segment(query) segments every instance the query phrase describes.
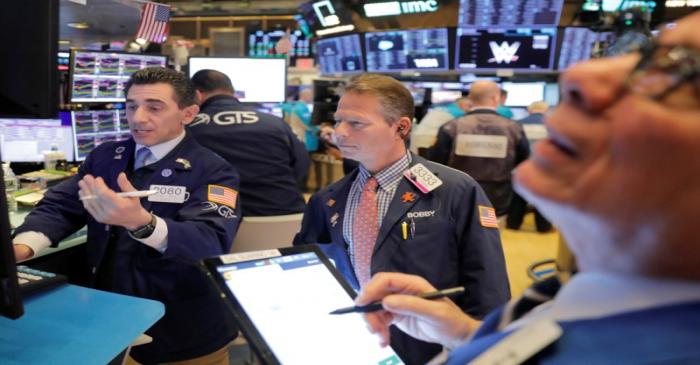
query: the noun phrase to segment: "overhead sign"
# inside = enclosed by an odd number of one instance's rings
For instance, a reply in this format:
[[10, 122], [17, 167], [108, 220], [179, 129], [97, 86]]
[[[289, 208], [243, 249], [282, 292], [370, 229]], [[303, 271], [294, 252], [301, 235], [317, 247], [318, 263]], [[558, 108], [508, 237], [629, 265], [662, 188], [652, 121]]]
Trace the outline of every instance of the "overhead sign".
[[434, 12], [439, 9], [439, 4], [437, 0], [415, 0], [413, 1], [391, 1], [370, 3], [363, 5], [366, 17], [371, 17], [392, 16], [406, 14], [416, 14]]

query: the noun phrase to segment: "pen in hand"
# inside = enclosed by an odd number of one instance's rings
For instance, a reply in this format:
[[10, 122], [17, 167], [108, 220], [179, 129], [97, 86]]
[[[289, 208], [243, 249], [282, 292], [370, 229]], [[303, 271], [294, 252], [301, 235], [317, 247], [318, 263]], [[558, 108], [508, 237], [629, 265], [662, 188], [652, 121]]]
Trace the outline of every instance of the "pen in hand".
[[[116, 193], [118, 196], [123, 197], [136, 197], [140, 198], [149, 196], [157, 193], [159, 191], [155, 190], [143, 190], [145, 191], [140, 191], [120, 192]], [[85, 195], [87, 196], [82, 196], [78, 199], [83, 200], [88, 200], [95, 199], [98, 197], [94, 195]]]
[[[382, 300], [370, 303], [364, 306], [356, 306], [341, 308], [328, 313], [334, 315], [352, 313], [365, 313], [383, 310]], [[464, 287], [454, 287], [452, 288], [415, 295], [417, 297], [429, 300], [442, 298], [445, 297], [452, 297], [461, 294], [465, 291]]]

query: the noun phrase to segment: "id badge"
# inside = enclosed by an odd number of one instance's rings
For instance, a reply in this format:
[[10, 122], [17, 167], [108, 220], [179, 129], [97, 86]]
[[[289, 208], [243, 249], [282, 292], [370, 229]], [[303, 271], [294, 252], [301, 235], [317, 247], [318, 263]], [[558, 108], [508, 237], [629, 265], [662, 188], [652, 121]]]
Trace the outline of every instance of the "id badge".
[[156, 193], [148, 197], [148, 201], [154, 202], [173, 203], [183, 203], [189, 198], [189, 194], [184, 186], [160, 185], [150, 185], [149, 189], [157, 191]]
[[422, 164], [418, 163], [410, 168], [409, 170], [404, 171], [404, 176], [415, 186], [423, 193], [427, 193], [435, 189], [444, 183]]

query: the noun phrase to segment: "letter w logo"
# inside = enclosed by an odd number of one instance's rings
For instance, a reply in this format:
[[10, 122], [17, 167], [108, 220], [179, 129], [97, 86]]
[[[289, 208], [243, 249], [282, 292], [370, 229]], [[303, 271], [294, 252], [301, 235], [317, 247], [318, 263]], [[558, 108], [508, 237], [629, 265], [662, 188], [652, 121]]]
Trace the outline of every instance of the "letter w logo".
[[489, 63], [493, 63], [495, 62], [499, 64], [504, 63], [509, 64], [509, 63], [517, 61], [519, 57], [516, 54], [521, 42], [515, 42], [510, 46], [505, 40], [499, 45], [494, 41], [490, 41], [489, 45], [494, 57], [488, 60]]

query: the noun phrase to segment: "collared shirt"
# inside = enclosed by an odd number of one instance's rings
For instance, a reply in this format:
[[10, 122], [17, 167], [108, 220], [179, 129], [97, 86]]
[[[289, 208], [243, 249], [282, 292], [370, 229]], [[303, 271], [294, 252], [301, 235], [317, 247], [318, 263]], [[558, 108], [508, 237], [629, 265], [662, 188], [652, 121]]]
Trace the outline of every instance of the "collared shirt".
[[[156, 216], [156, 227], [153, 233], [148, 237], [141, 239], [133, 238], [155, 249], [162, 253], [167, 249], [167, 241], [168, 231], [166, 222], [161, 218]], [[13, 240], [13, 243], [21, 243], [30, 247], [33, 251], [35, 255], [50, 246], [51, 242], [47, 236], [40, 232], [33, 231], [29, 231], [18, 234]], [[160, 144], [148, 147], [151, 150], [152, 156], [145, 164], [151, 164], [156, 162], [163, 158], [171, 151], [184, 139], [186, 133], [184, 130], [178, 137]], [[137, 144], [134, 153], [145, 146]]]
[[700, 300], [700, 285], [696, 282], [650, 278], [601, 272], [580, 272], [573, 276], [570, 281], [561, 288], [554, 299], [537, 307], [520, 319], [509, 325], [507, 329], [515, 328], [539, 320], [570, 321], [577, 320], [594, 319], [628, 312], [644, 310], [662, 306]]
[[[374, 177], [378, 182], [377, 198], [378, 210], [378, 227], [381, 227], [383, 219], [388, 210], [390, 204], [403, 175], [403, 172], [409, 168], [411, 161], [411, 154], [407, 151], [405, 155], [393, 164], [374, 175]], [[349, 253], [351, 262], [354, 262], [353, 251], [353, 232], [354, 216], [360, 201], [361, 192], [368, 178], [372, 176], [371, 174], [364, 166], [360, 165], [358, 175], [351, 186], [345, 211], [345, 215], [343, 223], [343, 234], [345, 239], [349, 244]]]

